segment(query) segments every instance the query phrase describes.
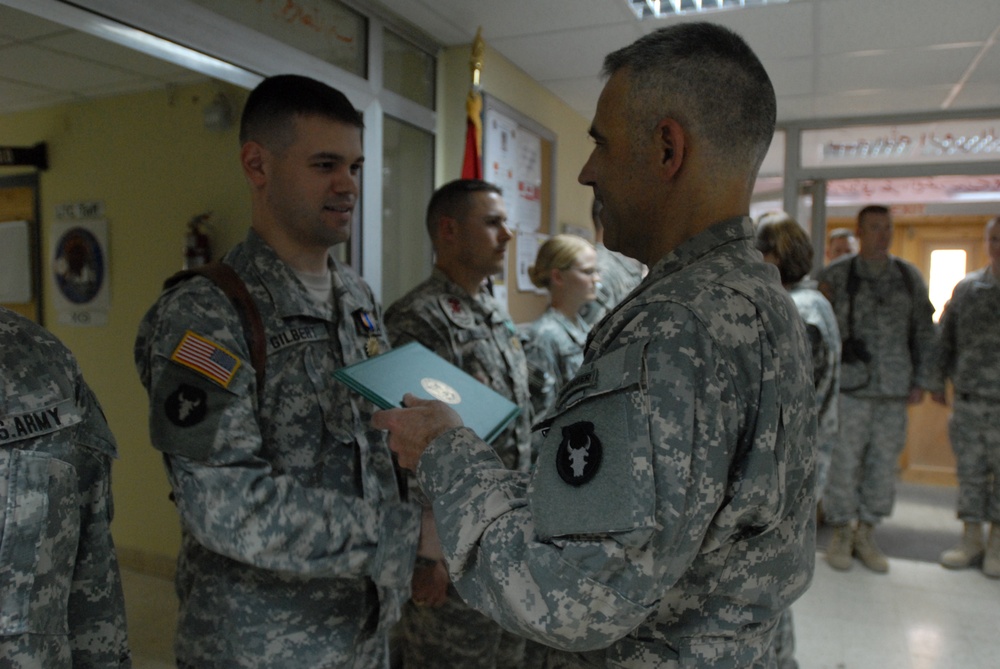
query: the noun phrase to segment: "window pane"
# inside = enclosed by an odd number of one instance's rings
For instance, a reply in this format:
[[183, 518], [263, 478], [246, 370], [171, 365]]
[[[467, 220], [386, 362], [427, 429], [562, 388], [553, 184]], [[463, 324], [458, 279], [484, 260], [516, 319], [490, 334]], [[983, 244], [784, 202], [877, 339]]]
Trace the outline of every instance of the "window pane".
[[216, 13], [361, 77], [367, 77], [367, 18], [335, 0], [310, 0], [306, 2], [298, 0], [195, 0], [193, 1]]
[[387, 29], [384, 33], [384, 58], [383, 78], [385, 88], [403, 96], [427, 108], [434, 109], [435, 58], [414, 46]]
[[434, 135], [385, 115], [383, 126], [383, 149], [382, 248], [382, 302], [386, 307], [428, 276], [430, 271], [432, 254], [431, 247], [425, 224], [426, 207], [433, 189]]
[[965, 250], [957, 249], [938, 249], [931, 252], [929, 291], [930, 299], [935, 308], [934, 321], [938, 321], [946, 303], [950, 298], [956, 284], [966, 275], [967, 255]]

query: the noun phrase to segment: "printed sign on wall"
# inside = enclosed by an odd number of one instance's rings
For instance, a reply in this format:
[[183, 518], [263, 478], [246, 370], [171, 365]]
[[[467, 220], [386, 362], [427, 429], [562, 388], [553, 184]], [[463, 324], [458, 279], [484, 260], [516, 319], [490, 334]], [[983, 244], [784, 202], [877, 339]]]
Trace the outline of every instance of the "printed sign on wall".
[[51, 260], [54, 304], [59, 324], [83, 326], [107, 326], [110, 301], [108, 267], [107, 222], [101, 218], [54, 222], [52, 229], [52, 250]]

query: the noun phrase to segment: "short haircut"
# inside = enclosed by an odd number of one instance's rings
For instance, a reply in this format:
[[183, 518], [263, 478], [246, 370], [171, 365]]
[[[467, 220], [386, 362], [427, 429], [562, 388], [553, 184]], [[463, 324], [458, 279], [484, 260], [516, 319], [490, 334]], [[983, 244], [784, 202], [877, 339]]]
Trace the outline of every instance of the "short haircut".
[[594, 248], [590, 242], [578, 236], [570, 234], [559, 234], [550, 238], [539, 247], [534, 264], [528, 270], [530, 281], [538, 288], [549, 288], [552, 269], [565, 270], [570, 269], [581, 254], [589, 250], [593, 252]]
[[256, 141], [273, 151], [280, 153], [289, 146], [294, 139], [295, 120], [301, 116], [317, 116], [359, 128], [364, 128], [363, 117], [342, 92], [324, 83], [304, 76], [287, 74], [267, 77], [251, 92], [244, 106], [241, 118], [239, 138], [241, 145], [249, 141]]
[[741, 37], [727, 28], [704, 22], [694, 22], [661, 28], [610, 54], [605, 58], [603, 72], [608, 77], [622, 70], [629, 78], [631, 87], [627, 110], [632, 124], [641, 131], [650, 130], [663, 118], [670, 116], [706, 143], [704, 147], [719, 168], [731, 166], [735, 170], [749, 171], [751, 179], [755, 178], [772, 140], [776, 121], [776, 99], [772, 83], [760, 60]]
[[428, 204], [426, 218], [426, 227], [432, 240], [437, 238], [437, 224], [441, 217], [445, 216], [456, 219], [461, 219], [465, 216], [472, 194], [480, 192], [494, 193], [502, 196], [502, 190], [499, 186], [482, 180], [472, 179], [458, 179], [450, 182], [437, 189], [432, 196]]
[[867, 205], [860, 210], [857, 215], [857, 225], [860, 227], [865, 217], [872, 214], [879, 215], [889, 215], [890, 211], [887, 206], [874, 204], [872, 205]]
[[796, 284], [811, 271], [814, 251], [809, 237], [799, 224], [787, 213], [780, 211], [763, 214], [758, 220], [756, 230], [756, 248], [763, 254], [771, 253], [775, 256], [782, 283], [786, 285]]
[[836, 239], [845, 238], [850, 239], [854, 237], [854, 231], [849, 228], [841, 227], [842, 228], [837, 228], [831, 231], [829, 235], [829, 240], [831, 241]]

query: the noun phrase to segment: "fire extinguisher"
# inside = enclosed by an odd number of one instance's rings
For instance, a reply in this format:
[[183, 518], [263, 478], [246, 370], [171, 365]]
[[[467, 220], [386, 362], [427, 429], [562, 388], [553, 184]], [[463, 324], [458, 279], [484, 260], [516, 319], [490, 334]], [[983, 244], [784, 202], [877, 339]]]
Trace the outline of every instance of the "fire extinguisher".
[[183, 269], [192, 269], [206, 264], [211, 261], [211, 246], [208, 234], [208, 220], [211, 213], [205, 213], [196, 216], [189, 221], [185, 237]]

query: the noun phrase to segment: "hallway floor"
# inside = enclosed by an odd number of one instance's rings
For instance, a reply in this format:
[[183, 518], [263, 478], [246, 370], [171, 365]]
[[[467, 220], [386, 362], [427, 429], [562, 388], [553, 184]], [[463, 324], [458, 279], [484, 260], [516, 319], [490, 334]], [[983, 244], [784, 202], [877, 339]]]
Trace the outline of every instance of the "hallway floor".
[[[797, 657], [801, 669], [995, 669], [1000, 655], [1000, 580], [987, 579], [977, 570], [949, 571], [932, 562], [890, 558], [890, 572], [883, 576], [868, 571], [857, 561], [848, 572], [837, 572], [828, 567], [823, 557], [826, 542], [820, 542], [813, 585], [793, 607], [797, 639]], [[171, 582], [125, 569], [123, 575], [135, 669], [170, 669], [174, 666], [171, 650], [176, 604]], [[884, 531], [913, 528], [940, 533], [953, 533], [956, 542], [961, 528], [950, 509], [916, 504], [900, 499], [892, 518], [886, 524]]]

